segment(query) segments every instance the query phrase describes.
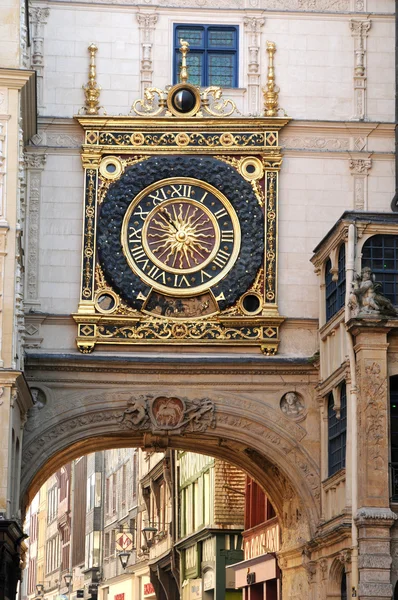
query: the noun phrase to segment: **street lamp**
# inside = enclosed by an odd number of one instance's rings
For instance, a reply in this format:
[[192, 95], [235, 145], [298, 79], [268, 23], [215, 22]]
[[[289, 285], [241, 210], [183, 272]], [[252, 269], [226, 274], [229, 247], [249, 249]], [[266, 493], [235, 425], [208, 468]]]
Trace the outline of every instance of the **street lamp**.
[[126, 551], [121, 551], [123, 552], [119, 552], [118, 556], [121, 563], [123, 569], [125, 570], [128, 564], [131, 553]]
[[44, 584], [40, 583], [39, 583], [34, 587], [36, 587], [37, 595], [39, 596], [43, 595], [44, 591]]
[[[148, 547], [151, 543], [154, 535], [158, 532], [158, 529], [154, 526], [149, 525], [149, 526], [143, 528], [142, 530], [143, 536], [144, 534], [145, 541]], [[148, 540], [148, 538], [149, 534], [150, 536]]]
[[69, 590], [72, 580], [73, 577], [71, 573], [68, 573], [64, 575], [64, 580], [67, 587], [69, 592]]

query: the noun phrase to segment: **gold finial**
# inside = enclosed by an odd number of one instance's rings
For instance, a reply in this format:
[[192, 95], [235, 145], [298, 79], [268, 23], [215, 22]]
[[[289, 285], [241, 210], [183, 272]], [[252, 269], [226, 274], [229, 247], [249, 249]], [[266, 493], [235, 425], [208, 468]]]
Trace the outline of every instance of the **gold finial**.
[[187, 83], [188, 79], [188, 71], [186, 59], [187, 54], [189, 51], [189, 44], [186, 40], [181, 40], [180, 43], [180, 51], [182, 55], [182, 64], [181, 64], [179, 77], [180, 79], [180, 83]]
[[93, 115], [97, 115], [99, 111], [99, 99], [101, 87], [97, 86], [96, 77], [96, 72], [95, 55], [98, 50], [97, 46], [93, 42], [88, 48], [90, 55], [89, 78], [88, 84], [85, 86], [83, 88], [85, 95], [85, 107], [84, 107], [86, 114]]
[[274, 59], [274, 55], [276, 51], [276, 46], [274, 42], [267, 41], [267, 50], [269, 61], [268, 65], [267, 84], [263, 89], [264, 105], [264, 116], [273, 117], [277, 116], [279, 108], [278, 103], [279, 87], [275, 85]]

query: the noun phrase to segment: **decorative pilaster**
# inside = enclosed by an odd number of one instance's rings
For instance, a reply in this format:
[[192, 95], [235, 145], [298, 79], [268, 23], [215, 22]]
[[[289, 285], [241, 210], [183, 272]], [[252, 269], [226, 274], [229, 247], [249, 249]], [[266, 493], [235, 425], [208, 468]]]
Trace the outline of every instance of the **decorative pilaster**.
[[158, 20], [157, 14], [153, 13], [146, 13], [138, 12], [136, 16], [139, 26], [140, 35], [141, 57], [140, 66], [141, 88], [141, 95], [144, 96], [144, 90], [152, 85], [152, 75], [153, 71], [152, 66], [152, 56], [153, 38], [155, 26]]
[[367, 181], [370, 170], [372, 166], [372, 159], [350, 159], [349, 166], [352, 175], [354, 179], [354, 210], [367, 210], [368, 206], [368, 183]]
[[248, 88], [249, 112], [254, 115], [260, 113], [260, 78], [261, 74], [259, 57], [260, 47], [261, 29], [264, 25], [265, 19], [261, 17], [254, 17], [245, 17], [244, 24], [248, 38]]
[[44, 25], [46, 24], [49, 14], [49, 9], [41, 7], [33, 7], [31, 6], [29, 10], [31, 23], [32, 39], [31, 67], [37, 72], [37, 104], [39, 110], [43, 108], [43, 84], [44, 62], [43, 41], [44, 43]]
[[40, 217], [41, 183], [41, 178], [46, 160], [46, 154], [27, 153], [25, 159], [25, 163], [27, 170], [27, 220], [28, 226], [26, 230], [25, 255], [26, 259], [25, 266], [26, 271], [25, 286], [25, 309], [39, 307], [38, 294], [39, 253]]
[[353, 120], [357, 120], [361, 121], [365, 119], [366, 115], [366, 39], [371, 26], [371, 20], [360, 20], [350, 19], [350, 25], [351, 33], [354, 40], [354, 54], [355, 58], [354, 75], [354, 109]]

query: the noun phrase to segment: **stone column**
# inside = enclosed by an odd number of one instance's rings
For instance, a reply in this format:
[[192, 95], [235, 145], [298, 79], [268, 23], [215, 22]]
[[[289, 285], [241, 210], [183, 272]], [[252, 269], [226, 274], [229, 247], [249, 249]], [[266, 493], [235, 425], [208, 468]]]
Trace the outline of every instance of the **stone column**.
[[355, 347], [357, 370], [358, 408], [357, 416], [358, 424], [357, 449], [358, 463], [358, 511], [355, 519], [358, 529], [358, 560], [359, 574], [358, 597], [362, 600], [391, 600], [392, 588], [390, 581], [391, 560], [390, 543], [390, 529], [397, 516], [390, 510], [389, 503], [388, 451], [389, 447], [388, 404], [387, 336], [389, 329], [381, 325], [379, 316], [350, 320], [348, 325], [355, 337]]
[[144, 90], [152, 85], [152, 76], [153, 72], [152, 65], [152, 55], [153, 37], [155, 26], [158, 20], [158, 16], [154, 13], [146, 13], [138, 12], [136, 16], [139, 24], [141, 53], [140, 71], [141, 85], [141, 97], [144, 97]]
[[350, 159], [349, 163], [349, 167], [354, 180], [354, 201], [353, 206], [354, 210], [367, 210], [368, 206], [368, 183], [367, 181], [370, 170], [372, 166], [372, 160], [368, 158], [366, 159]]
[[261, 92], [260, 77], [261, 77], [259, 60], [261, 29], [265, 22], [265, 18], [253, 16], [245, 18], [244, 23], [248, 38], [248, 92], [249, 110], [250, 114], [259, 114], [261, 109], [260, 99], [261, 101]]
[[43, 46], [44, 40], [44, 35], [43, 31], [49, 15], [49, 9], [43, 7], [31, 6], [29, 10], [32, 29], [32, 44], [31, 65], [37, 74], [37, 100], [38, 110], [43, 109], [43, 82], [44, 60]]
[[25, 157], [25, 162], [27, 170], [27, 222], [25, 246], [25, 268], [26, 272], [25, 285], [25, 307], [29, 312], [29, 309], [37, 309], [40, 305], [38, 298], [39, 253], [40, 215], [41, 185], [41, 178], [46, 159], [46, 154], [31, 153], [27, 153]]
[[362, 121], [366, 119], [366, 39], [371, 26], [371, 20], [360, 20], [350, 19], [350, 26], [351, 32], [354, 39], [354, 79], [354, 113], [352, 119]]

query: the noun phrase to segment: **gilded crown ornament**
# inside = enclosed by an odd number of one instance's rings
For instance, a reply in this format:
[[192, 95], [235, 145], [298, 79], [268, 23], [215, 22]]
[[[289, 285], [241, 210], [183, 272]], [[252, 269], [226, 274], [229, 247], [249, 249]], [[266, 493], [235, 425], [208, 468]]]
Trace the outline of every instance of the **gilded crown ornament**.
[[95, 56], [99, 48], [92, 42], [88, 48], [90, 55], [89, 76], [89, 80], [86, 86], [83, 86], [85, 97], [85, 106], [80, 109], [88, 115], [99, 115], [99, 109], [102, 108], [99, 104], [99, 99], [101, 88], [97, 85], [96, 78], [96, 69]]

